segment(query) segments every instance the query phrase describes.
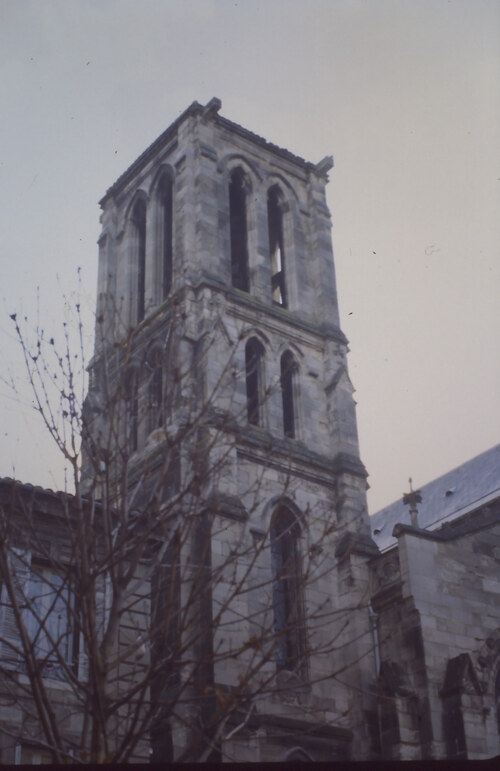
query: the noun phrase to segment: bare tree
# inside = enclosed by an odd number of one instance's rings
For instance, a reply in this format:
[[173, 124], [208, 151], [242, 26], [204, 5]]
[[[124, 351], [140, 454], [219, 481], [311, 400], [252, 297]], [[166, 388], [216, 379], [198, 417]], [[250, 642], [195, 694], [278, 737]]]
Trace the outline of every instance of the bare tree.
[[[171, 296], [169, 322], [158, 334], [159, 345], [145, 348], [138, 333], [129, 330], [114, 342], [102, 319], [97, 320], [97, 341], [87, 396], [81, 320], [78, 315], [76, 336], [64, 329], [62, 347], [38, 329], [31, 341], [25, 327], [13, 316], [37, 410], [58, 447], [72, 477], [72, 493], [53, 493], [6, 480], [0, 487], [0, 571], [2, 586], [0, 617], [1, 729], [4, 745], [34, 745], [53, 762], [122, 762], [143, 758], [201, 761], [226, 755], [268, 697], [303, 706], [310, 720], [325, 723], [325, 706], [311, 697], [311, 685], [340, 680], [357, 658], [371, 652], [371, 638], [359, 627], [360, 646], [346, 631], [353, 615], [368, 599], [334, 608], [328, 591], [337, 526], [331, 499], [303, 513], [293, 504], [295, 451], [285, 437], [280, 444], [259, 426], [258, 411], [288, 384], [288, 372], [263, 390], [255, 374], [256, 348], [247, 349], [246, 370], [236, 365], [248, 335], [243, 323], [222, 367], [219, 348], [225, 332], [216, 313], [202, 330], [189, 330], [189, 296]], [[238, 498], [232, 492], [235, 441], [244, 431], [247, 444], [262, 459], [259, 472], [241, 484]], [[274, 453], [280, 454], [280, 493], [273, 497], [273, 516], [260, 525], [260, 507], [268, 485], [266, 461]], [[350, 709], [349, 690], [335, 720], [338, 725]]]

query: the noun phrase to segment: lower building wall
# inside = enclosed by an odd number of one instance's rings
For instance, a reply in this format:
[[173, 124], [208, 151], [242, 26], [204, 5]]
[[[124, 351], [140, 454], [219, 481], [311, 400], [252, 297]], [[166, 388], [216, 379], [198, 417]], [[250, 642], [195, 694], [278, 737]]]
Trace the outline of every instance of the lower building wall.
[[[415, 529], [401, 533], [396, 547], [372, 562], [374, 602], [379, 613], [378, 628], [382, 660], [399, 665], [406, 681], [401, 684], [392, 674], [383, 684], [386, 698], [390, 698], [392, 720], [388, 722], [388, 707], [381, 707], [381, 743], [386, 757], [411, 757], [410, 746], [416, 747], [414, 757], [482, 759], [500, 753], [500, 743], [495, 690], [495, 683], [500, 667], [500, 617], [498, 611], [500, 603], [500, 523], [462, 533], [443, 531], [444, 537], [434, 539]], [[413, 700], [416, 717], [410, 726], [405, 742], [404, 731]], [[384, 574], [390, 577], [384, 586], [379, 577]]]

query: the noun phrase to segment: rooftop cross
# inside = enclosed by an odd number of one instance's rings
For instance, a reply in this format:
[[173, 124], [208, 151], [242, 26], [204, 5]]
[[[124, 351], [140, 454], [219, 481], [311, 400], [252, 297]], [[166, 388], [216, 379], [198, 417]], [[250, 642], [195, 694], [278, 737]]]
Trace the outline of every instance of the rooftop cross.
[[408, 505], [409, 507], [411, 522], [412, 526], [419, 527], [418, 518], [418, 513], [417, 504], [422, 501], [422, 496], [419, 490], [414, 491], [412, 487], [412, 479], [410, 476], [409, 480], [410, 488], [410, 492], [403, 494], [403, 501], [404, 505]]

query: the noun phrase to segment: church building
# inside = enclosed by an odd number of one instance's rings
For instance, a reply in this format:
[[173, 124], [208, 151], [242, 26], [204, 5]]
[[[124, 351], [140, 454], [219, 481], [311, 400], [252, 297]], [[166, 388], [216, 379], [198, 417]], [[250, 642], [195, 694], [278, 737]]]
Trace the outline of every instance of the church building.
[[[83, 413], [82, 472], [75, 497], [0, 479], [0, 502], [16, 526], [12, 541], [23, 579], [2, 584], [0, 622], [0, 704], [0, 762], [42, 762], [55, 757], [26, 696], [28, 679], [50, 680], [60, 709], [54, 726], [72, 734], [67, 757], [79, 757], [82, 736], [92, 736], [86, 756], [116, 760], [262, 762], [488, 758], [500, 753], [500, 445], [370, 517], [366, 506], [367, 473], [360, 458], [353, 391], [347, 368], [348, 342], [340, 327], [331, 234], [332, 224], [325, 193], [333, 158], [310, 163], [220, 115], [221, 101], [214, 97], [205, 106], [194, 101], [127, 169], [102, 197], [95, 344]], [[88, 592], [89, 576], [103, 609], [82, 627], [82, 593]], [[31, 670], [24, 665], [17, 638], [34, 585], [37, 597], [22, 637]], [[49, 516], [68, 527], [60, 549], [48, 530]], [[87, 729], [88, 704], [98, 703], [105, 714], [101, 725]], [[21, 549], [25, 511], [29, 511], [33, 539]], [[73, 532], [76, 521], [93, 547], [84, 551]], [[79, 558], [94, 560], [91, 571], [79, 578]], [[6, 574], [12, 561], [3, 547], [0, 566]], [[88, 654], [93, 645], [100, 669]], [[45, 539], [33, 550], [37, 533]], [[50, 578], [50, 592], [39, 589]]]
[[[211, 340], [200, 365], [192, 368], [202, 403], [214, 395], [210, 421], [221, 430], [210, 452], [224, 453], [224, 463], [210, 483], [210, 496], [218, 517], [241, 516], [247, 538], [270, 538], [267, 558], [272, 570], [288, 559], [276, 534], [289, 533], [293, 541], [293, 571], [304, 571], [307, 543], [322, 554], [316, 580], [312, 559], [307, 583], [295, 592], [299, 627], [277, 646], [275, 690], [259, 701], [245, 729], [226, 745], [227, 757], [254, 760], [286, 759], [294, 750], [315, 759], [487, 757], [499, 752], [500, 639], [498, 562], [500, 465], [497, 448], [467, 464], [469, 484], [453, 486], [447, 476], [423, 488], [422, 496], [404, 497], [412, 512], [411, 525], [403, 501], [371, 518], [372, 540], [366, 502], [367, 475], [359, 456], [353, 388], [347, 370], [347, 341], [340, 328], [331, 237], [331, 220], [324, 193], [333, 158], [311, 164], [222, 117], [218, 98], [204, 106], [194, 103], [138, 158], [101, 200], [103, 232], [100, 242], [98, 311], [107, 340], [134, 327], [145, 362], [169, 324], [171, 298], [182, 297], [186, 307], [184, 346]], [[283, 604], [272, 596], [275, 630], [285, 629], [286, 606], [293, 594], [290, 581], [281, 587]], [[152, 421], [142, 420], [135, 439], [139, 468], [143, 449], [151, 440]], [[317, 612], [326, 600], [329, 609], [316, 637]], [[216, 672], [214, 682], [230, 681], [236, 672]], [[252, 619], [256, 608], [250, 593], [244, 615]], [[217, 386], [230, 361], [231, 379]], [[459, 490], [468, 507], [457, 505]], [[435, 486], [448, 488], [436, 499]], [[452, 501], [455, 515], [445, 516]], [[221, 548], [212, 540], [213, 556]]]

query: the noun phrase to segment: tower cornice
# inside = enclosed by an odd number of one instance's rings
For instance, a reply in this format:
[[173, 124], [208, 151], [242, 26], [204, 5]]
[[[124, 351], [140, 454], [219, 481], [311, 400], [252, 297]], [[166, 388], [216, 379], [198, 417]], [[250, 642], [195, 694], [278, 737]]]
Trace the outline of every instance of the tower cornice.
[[328, 178], [327, 173], [333, 166], [333, 158], [328, 156], [316, 164], [308, 161], [284, 148], [270, 142], [263, 137], [218, 114], [222, 102], [214, 96], [205, 107], [195, 100], [156, 138], [120, 176], [108, 189], [98, 203], [103, 208], [109, 200], [116, 196], [161, 150], [176, 138], [179, 127], [190, 117], [198, 117], [205, 121], [213, 120], [217, 126], [241, 137], [260, 148], [264, 149], [272, 154], [301, 168], [303, 172], [315, 175], [326, 182]]

